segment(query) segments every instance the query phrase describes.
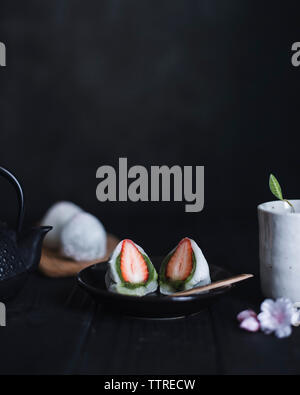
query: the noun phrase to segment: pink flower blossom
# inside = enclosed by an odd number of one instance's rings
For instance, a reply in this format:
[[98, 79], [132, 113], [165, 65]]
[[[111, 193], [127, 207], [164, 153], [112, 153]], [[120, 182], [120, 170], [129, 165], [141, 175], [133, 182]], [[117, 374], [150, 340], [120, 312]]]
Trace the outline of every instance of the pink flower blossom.
[[266, 299], [261, 305], [261, 312], [258, 316], [258, 321], [259, 319], [261, 329], [264, 333], [269, 334], [274, 332], [278, 338], [282, 338], [286, 337], [290, 335], [292, 330], [291, 327], [292, 317], [294, 312], [294, 308], [292, 303], [289, 299], [285, 298], [281, 298], [274, 301], [270, 299]]
[[240, 327], [242, 329], [246, 330], [250, 332], [257, 332], [260, 328], [260, 324], [256, 317], [250, 316], [247, 318], [246, 318], [241, 322]]
[[237, 316], [237, 320], [240, 322], [241, 322], [247, 318], [252, 317], [256, 317], [257, 315], [253, 310], [249, 309], [245, 310], [244, 310], [240, 312]]
[[241, 312], [237, 315], [237, 319], [240, 323], [240, 328], [246, 330], [250, 332], [255, 332], [259, 330], [260, 326], [256, 313], [252, 310], [248, 309]]

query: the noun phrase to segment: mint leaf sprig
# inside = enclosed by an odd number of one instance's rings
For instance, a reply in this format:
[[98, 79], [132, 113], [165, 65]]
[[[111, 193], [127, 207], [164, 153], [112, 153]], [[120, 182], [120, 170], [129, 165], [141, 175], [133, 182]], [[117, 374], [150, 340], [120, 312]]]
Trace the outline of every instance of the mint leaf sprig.
[[283, 198], [282, 191], [279, 183], [275, 176], [272, 174], [270, 174], [269, 181], [269, 186], [272, 193], [275, 197], [282, 201], [284, 201], [289, 204], [293, 213], [295, 213], [295, 210], [293, 206], [288, 200]]

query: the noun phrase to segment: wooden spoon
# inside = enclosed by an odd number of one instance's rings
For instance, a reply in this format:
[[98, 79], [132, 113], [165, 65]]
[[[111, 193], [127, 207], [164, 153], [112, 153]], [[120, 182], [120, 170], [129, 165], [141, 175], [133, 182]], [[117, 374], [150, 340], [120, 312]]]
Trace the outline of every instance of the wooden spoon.
[[230, 285], [253, 277], [253, 274], [241, 274], [226, 279], [217, 281], [205, 286], [196, 287], [185, 291], [182, 291], [178, 292], [168, 295], [173, 297], [176, 296], [186, 296], [194, 294], [197, 294], [214, 289], [222, 288], [222, 287]]

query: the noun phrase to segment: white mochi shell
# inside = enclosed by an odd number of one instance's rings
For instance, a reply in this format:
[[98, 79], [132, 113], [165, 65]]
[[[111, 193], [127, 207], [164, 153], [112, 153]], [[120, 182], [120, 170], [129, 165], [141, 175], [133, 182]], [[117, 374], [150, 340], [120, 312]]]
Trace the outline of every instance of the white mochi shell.
[[[203, 286], [211, 283], [210, 273], [208, 264], [201, 250], [195, 241], [191, 239], [189, 239], [191, 243], [192, 249], [194, 253], [196, 262], [196, 266], [195, 271], [192, 277], [189, 281], [184, 284], [183, 290], [187, 290], [193, 288], [197, 286]], [[160, 283], [160, 293], [167, 295], [176, 292], [170, 284], [166, 283]], [[171, 253], [175, 252], [176, 247], [170, 252]]]
[[[116, 267], [116, 260], [119, 255], [121, 251], [122, 245], [124, 240], [121, 240], [114, 250], [108, 263], [109, 265], [106, 274], [105, 279], [108, 290], [114, 292], [128, 295], [139, 296], [143, 296], [156, 290], [158, 286], [157, 279], [157, 274], [156, 272], [153, 280], [146, 285], [148, 286], [143, 286], [133, 289], [129, 289], [123, 286], [122, 282], [117, 272]], [[142, 247], [141, 247], [135, 243], [134, 244], [137, 248], [142, 254], [147, 256], [147, 258], [151, 261], [149, 257], [145, 252]]]
[[106, 232], [101, 222], [93, 215], [85, 212], [80, 212], [72, 217], [64, 226], [61, 233], [61, 253], [65, 256], [73, 259], [76, 261], [90, 261], [103, 258], [106, 253]]
[[51, 226], [54, 228], [49, 232], [47, 233], [44, 240], [44, 245], [49, 248], [56, 249], [60, 247], [61, 236], [62, 228], [73, 216], [82, 211], [80, 207], [71, 202], [65, 201], [60, 201], [51, 206], [47, 211], [41, 222], [41, 226]]

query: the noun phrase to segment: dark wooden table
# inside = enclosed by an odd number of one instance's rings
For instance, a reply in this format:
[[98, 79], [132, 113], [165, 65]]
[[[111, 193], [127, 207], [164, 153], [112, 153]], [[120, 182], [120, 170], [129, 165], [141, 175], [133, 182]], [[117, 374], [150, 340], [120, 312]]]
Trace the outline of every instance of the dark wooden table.
[[74, 278], [52, 280], [35, 273], [14, 301], [7, 304], [7, 327], [0, 327], [0, 346], [2, 357], [0, 363], [0, 374], [200, 374], [275, 374], [300, 373], [300, 329], [294, 329], [291, 337], [282, 340], [260, 333], [250, 334], [239, 329], [235, 317], [240, 310], [250, 307], [258, 308], [261, 298], [258, 281], [254, 279], [237, 287], [230, 293], [224, 296], [213, 307], [187, 319], [168, 321], [139, 320], [106, 313], [89, 298], [84, 291], [78, 288]]

